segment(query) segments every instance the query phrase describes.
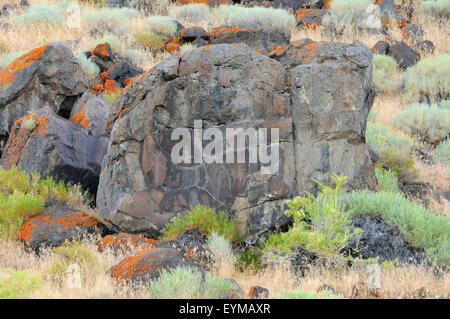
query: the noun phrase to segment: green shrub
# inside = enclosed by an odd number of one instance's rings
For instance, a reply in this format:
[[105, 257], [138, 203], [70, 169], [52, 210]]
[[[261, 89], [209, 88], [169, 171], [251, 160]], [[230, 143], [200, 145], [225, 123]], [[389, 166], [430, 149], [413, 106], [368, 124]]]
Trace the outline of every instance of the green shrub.
[[237, 255], [236, 266], [240, 271], [249, 270], [252, 272], [256, 272], [260, 270], [262, 267], [262, 262], [261, 264], [263, 254], [259, 249], [255, 248], [247, 247], [244, 251]]
[[86, 10], [83, 14], [81, 20], [83, 25], [85, 25], [92, 29], [97, 29], [101, 31], [105, 31], [117, 34], [122, 34], [126, 33], [129, 28], [131, 22], [131, 18], [138, 16], [138, 12], [136, 10], [128, 8], [102, 8], [98, 10]]
[[408, 200], [401, 193], [385, 192], [380, 192], [376, 193], [365, 190], [361, 190], [346, 194], [342, 196], [343, 203], [347, 204], [353, 215], [354, 214], [376, 213], [383, 217], [387, 223], [398, 228], [402, 234], [412, 245], [425, 249], [428, 257], [435, 260], [440, 265], [450, 266], [450, 218], [446, 216], [440, 215], [428, 210], [423, 207]]
[[290, 30], [295, 28], [296, 23], [296, 19], [294, 15], [283, 9], [279, 9], [262, 7], [251, 7], [253, 8], [235, 5], [222, 5], [212, 10], [214, 15], [214, 16], [224, 21], [225, 25], [236, 27], [249, 28], [254, 28], [267, 29], [276, 28], [290, 32]]
[[421, 59], [416, 65], [408, 69], [405, 75], [405, 93], [404, 97], [406, 101], [413, 103], [418, 102], [435, 103], [445, 99], [449, 99], [450, 95], [450, 77], [447, 75], [450, 74], [450, 55], [448, 54]]
[[147, 50], [158, 50], [162, 49], [166, 40], [166, 38], [160, 34], [144, 32], [142, 31], [138, 31], [140, 32], [137, 32], [133, 35], [134, 39], [134, 45]]
[[165, 227], [163, 231], [163, 237], [167, 239], [171, 239], [175, 238], [186, 230], [195, 228], [207, 235], [210, 236], [214, 233], [216, 233], [231, 241], [236, 241], [240, 239], [238, 228], [236, 222], [232, 219], [223, 211], [216, 212], [215, 209], [198, 205], [187, 214], [183, 216], [176, 217], [169, 223]]
[[41, 289], [43, 284], [43, 281], [40, 274], [35, 274], [28, 270], [23, 270], [19, 271], [8, 268], [7, 270], [7, 274], [0, 275], [0, 299], [23, 299], [29, 297], [32, 293]]
[[78, 59], [84, 72], [88, 75], [89, 81], [94, 82], [98, 81], [100, 79], [99, 75], [100, 71], [100, 69], [96, 64], [86, 57], [86, 55], [82, 52], [80, 52], [75, 54], [75, 55]]
[[6, 55], [2, 57], [2, 58], [0, 61], [0, 67], [5, 67], [11, 63], [18, 58], [26, 53], [26, 51], [21, 51], [17, 52], [13, 52]]
[[0, 169], [0, 235], [4, 237], [14, 238], [23, 222], [30, 218], [39, 214], [43, 211], [45, 204], [49, 205], [55, 203], [68, 203], [74, 205], [86, 205], [89, 200], [87, 193], [83, 192], [79, 186], [69, 186], [62, 182], [57, 183], [51, 178], [41, 179], [38, 173], [30, 176], [14, 167], [10, 170]]
[[446, 139], [446, 140], [440, 143], [436, 148], [433, 153], [433, 156], [435, 160], [443, 164], [450, 165], [450, 139]]
[[36, 197], [30, 194], [15, 193], [7, 196], [0, 194], [0, 236], [8, 238], [15, 238], [18, 230], [25, 220], [42, 213], [44, 207], [44, 201], [42, 198]]
[[398, 85], [394, 76], [397, 68], [397, 63], [392, 57], [388, 56], [375, 54], [372, 61], [373, 65], [373, 84], [378, 91], [383, 92], [392, 93], [398, 91]]
[[302, 246], [311, 251], [317, 252], [330, 255], [336, 255], [347, 245], [350, 238], [355, 235], [350, 233], [349, 226], [353, 223], [350, 219], [350, 214], [338, 201], [339, 196], [345, 192], [344, 186], [348, 177], [335, 175], [333, 178], [336, 185], [337, 186], [333, 188], [317, 181], [314, 181], [320, 186], [320, 193], [316, 196], [308, 192], [305, 196], [299, 196], [286, 202], [290, 209], [283, 212], [294, 219], [294, 225], [288, 232], [275, 234], [271, 235], [265, 243], [264, 249], [270, 251], [272, 250], [284, 252], [289, 252], [291, 248]]
[[113, 50], [118, 51], [120, 52], [122, 47], [121, 41], [120, 40], [117, 36], [111, 35], [107, 35], [95, 41], [93, 45], [95, 46], [99, 44], [102, 44], [106, 42], [110, 45]]
[[81, 3], [89, 4], [90, 5], [94, 5], [103, 6], [107, 4], [107, 0], [80, 0]]
[[272, 297], [274, 299], [341, 299], [341, 297], [335, 295], [330, 292], [318, 292], [310, 291], [299, 289], [290, 291], [286, 290], [282, 290]]
[[382, 164], [387, 167], [392, 169], [398, 176], [401, 181], [412, 180], [417, 176], [417, 171], [414, 167], [415, 162], [409, 155], [412, 144], [412, 140], [407, 136], [396, 134], [387, 126], [381, 123], [367, 122], [366, 133], [366, 139], [367, 143], [380, 153], [382, 160]]
[[439, 19], [448, 20], [450, 16], [450, 2], [447, 0], [429, 0], [427, 1], [422, 1], [420, 5], [416, 10], [415, 14], [419, 15], [423, 14], [431, 16]]
[[177, 26], [176, 22], [169, 17], [167, 16], [152, 16], [147, 19], [146, 23], [146, 27], [148, 28], [150, 32], [159, 34], [167, 36], [170, 35], [175, 34], [177, 30]]
[[211, 11], [208, 5], [204, 4], [190, 4], [186, 5], [178, 6], [173, 6], [169, 8], [169, 15], [176, 20], [186, 20], [190, 22], [195, 23], [199, 22], [203, 20], [208, 20], [211, 14]]
[[120, 90], [116, 90], [118, 91], [110, 92], [104, 92], [102, 95], [103, 99], [105, 100], [108, 105], [112, 106], [112, 105], [116, 99], [120, 96], [121, 92]]
[[378, 187], [379, 191], [392, 192], [396, 193], [400, 193], [401, 191], [398, 186], [398, 179], [397, 175], [394, 171], [387, 169], [380, 168], [376, 167], [375, 170], [376, 177], [378, 182]]
[[204, 280], [202, 277], [202, 273], [195, 269], [180, 267], [172, 270], [163, 269], [160, 276], [157, 280], [153, 280], [150, 285], [150, 291], [153, 297], [159, 299], [207, 299], [230, 298], [238, 296], [238, 292], [234, 284], [227, 279], [215, 277], [208, 273], [206, 274]]
[[395, 116], [392, 120], [393, 125], [412, 135], [417, 135], [422, 138], [430, 140], [441, 140], [450, 135], [450, 108], [447, 108], [448, 100], [444, 103], [440, 104], [434, 104], [430, 105], [417, 103], [410, 105], [400, 113]]
[[39, 23], [46, 23], [58, 25], [62, 25], [63, 23], [64, 12], [62, 8], [54, 5], [41, 4], [37, 4], [29, 7], [23, 14], [12, 17], [12, 22], [18, 25], [27, 25]]

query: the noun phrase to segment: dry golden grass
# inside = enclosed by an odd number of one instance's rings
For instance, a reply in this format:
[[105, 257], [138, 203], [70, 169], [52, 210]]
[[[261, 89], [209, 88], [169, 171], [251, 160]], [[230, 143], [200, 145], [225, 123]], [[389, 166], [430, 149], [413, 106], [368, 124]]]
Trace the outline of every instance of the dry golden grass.
[[[215, 273], [220, 276], [234, 278], [246, 293], [254, 285], [266, 287], [272, 292], [282, 289], [288, 290], [301, 289], [314, 291], [322, 284], [328, 284], [346, 296], [350, 296], [354, 285], [367, 279], [357, 269], [334, 270], [315, 268], [302, 278], [291, 273], [287, 267], [281, 265], [264, 270], [256, 274], [247, 271], [237, 272], [230, 261], [217, 265]], [[119, 262], [125, 256], [114, 254], [110, 251], [99, 253], [93, 240], [87, 242], [93, 254], [101, 260], [106, 266], [103, 271], [90, 273], [89, 283], [78, 289], [70, 289], [50, 279], [45, 279], [43, 289], [31, 297], [72, 298], [151, 298], [147, 289], [134, 290], [127, 286], [119, 286], [109, 277], [108, 268]], [[32, 26], [14, 27], [6, 32], [0, 33], [0, 43], [7, 43], [8, 52], [0, 52], [0, 58], [9, 52], [26, 51], [49, 42], [75, 40], [80, 40], [71, 48], [75, 51], [90, 51], [96, 38], [91, 35], [86, 27], [78, 29], [69, 29], [43, 24], [37, 24]], [[426, 287], [430, 292], [430, 297], [448, 296], [450, 289], [450, 273], [436, 276], [431, 269], [415, 266], [408, 266], [383, 270], [381, 291], [384, 298], [400, 298], [422, 287]], [[46, 269], [56, 261], [56, 256], [49, 250], [40, 257], [24, 250], [21, 244], [15, 241], [0, 241], [0, 274], [4, 273], [9, 266], [15, 269], [27, 269], [37, 273], [45, 273]], [[448, 32], [450, 28], [450, 22], [438, 23], [426, 17], [417, 17], [413, 22], [418, 24], [425, 30], [425, 38], [432, 41], [436, 47], [435, 55], [450, 53], [450, 44]], [[432, 183], [435, 192], [450, 190], [450, 167], [442, 165], [427, 165], [417, 160], [416, 166], [420, 172], [417, 180]], [[318, 41], [334, 41], [351, 42], [355, 39], [360, 40], [370, 47], [383, 37], [364, 33], [347, 35], [337, 38], [324, 36], [320, 28], [315, 30], [298, 28], [292, 31], [291, 41], [307, 38]], [[377, 95], [373, 107], [378, 116], [378, 120], [390, 126], [391, 118], [407, 107], [399, 93], [392, 95]], [[129, 32], [120, 38], [123, 48], [130, 48], [133, 42], [133, 33], [143, 29], [146, 17], [142, 15], [133, 19]], [[430, 197], [430, 209], [450, 217], [450, 205], [448, 201], [440, 203]], [[164, 58], [165, 54], [147, 52], [148, 58], [145, 65], [139, 65], [147, 71]], [[221, 21], [217, 20], [212, 25], [208, 18], [198, 23], [180, 20], [185, 27], [196, 25], [205, 28], [208, 32], [215, 26], [220, 25]], [[43, 3], [54, 4], [59, 0], [30, 0], [31, 4]], [[401, 40], [401, 32], [397, 29], [391, 32], [394, 40]], [[163, 14], [167, 8], [161, 7], [156, 9], [155, 15]], [[89, 214], [99, 218], [97, 210], [88, 210]], [[18, 0], [8, 0], [8, 3], [20, 2]], [[85, 8], [93, 9], [89, 4]]]

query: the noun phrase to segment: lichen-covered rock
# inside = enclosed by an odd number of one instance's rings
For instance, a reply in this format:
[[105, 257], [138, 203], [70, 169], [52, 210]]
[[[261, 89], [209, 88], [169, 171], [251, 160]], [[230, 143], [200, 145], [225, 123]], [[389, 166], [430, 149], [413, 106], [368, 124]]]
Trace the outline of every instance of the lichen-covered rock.
[[77, 123], [87, 130], [89, 134], [95, 137], [108, 137], [106, 131], [106, 126], [110, 108], [102, 98], [98, 97], [92, 93], [86, 92], [79, 98], [77, 102], [73, 108], [70, 115], [70, 121]]
[[404, 70], [416, 64], [419, 60], [419, 56], [408, 44], [403, 41], [394, 41], [390, 45], [388, 55], [395, 59], [399, 67]]
[[28, 247], [37, 251], [42, 248], [59, 246], [63, 244], [65, 240], [80, 240], [85, 236], [101, 232], [98, 220], [93, 217], [89, 216], [83, 212], [63, 206], [55, 206], [46, 209], [43, 213], [29, 219], [20, 227], [17, 237], [22, 242]]
[[169, 248], [152, 248], [150, 249], [142, 250], [124, 259], [116, 265], [111, 268], [111, 277], [119, 281], [129, 282], [141, 284], [159, 278], [162, 269], [173, 269], [179, 267], [188, 267], [201, 270], [201, 268], [197, 265], [184, 259], [177, 250]]
[[313, 29], [316, 28], [321, 25], [323, 17], [328, 11], [329, 10], [321, 9], [298, 9], [300, 10], [296, 11], [296, 16], [297, 24], [313, 28]]
[[104, 251], [106, 249], [118, 250], [125, 251], [129, 251], [133, 249], [137, 249], [141, 250], [154, 248], [156, 240], [144, 237], [141, 235], [137, 235], [125, 233], [118, 233], [120, 234], [109, 235], [105, 236], [98, 245], [98, 248], [100, 252]]
[[25, 116], [16, 121], [11, 130], [11, 134], [1, 158], [2, 166], [8, 170], [13, 166], [17, 166], [30, 174], [36, 172], [45, 177], [51, 176], [57, 180], [62, 180], [68, 182], [79, 183], [95, 195], [97, 189], [102, 161], [107, 149], [109, 140], [106, 135], [95, 136], [91, 134], [89, 128], [85, 129], [82, 125], [88, 126], [92, 125], [95, 133], [101, 125], [94, 120], [93, 113], [88, 112], [85, 120], [75, 116], [71, 117], [80, 119], [79, 124], [56, 115], [49, 107], [45, 107], [33, 113]]
[[[52, 43], [32, 50], [18, 58], [0, 71], [0, 131], [8, 134], [14, 122], [23, 116], [47, 105], [54, 111], [68, 115], [78, 96], [87, 91], [89, 86], [87, 77], [83, 71], [79, 62], [70, 49], [64, 43]], [[6, 141], [8, 136], [2, 135], [0, 140]]]
[[[189, 51], [181, 57], [174, 56], [164, 61], [145, 77], [132, 83], [116, 101], [110, 117], [111, 143], [104, 161], [97, 199], [102, 216], [123, 231], [146, 234], [150, 237], [158, 235], [165, 224], [175, 216], [186, 213], [199, 203], [236, 214], [242, 230], [245, 234], [259, 236], [267, 230], [285, 224], [287, 219], [282, 212], [285, 200], [297, 194], [317, 190], [312, 178], [325, 181], [336, 172], [349, 176], [349, 188], [365, 188], [376, 189], [376, 182], [370, 157], [364, 140], [366, 118], [372, 103], [373, 93], [371, 89], [372, 54], [369, 48], [360, 44], [329, 44], [330, 50], [313, 52], [322, 44], [310, 43], [299, 54], [298, 63], [293, 52], [279, 62], [240, 45], [219, 44]], [[203, 120], [203, 129], [218, 128], [225, 137], [227, 128], [279, 129], [279, 170], [266, 174], [261, 163], [205, 163], [197, 164], [175, 163], [171, 158], [172, 149], [178, 141], [170, 139], [175, 128], [187, 128], [192, 135], [195, 120]], [[261, 148], [272, 149], [271, 140]]]
[[237, 43], [244, 44], [253, 49], [263, 54], [269, 51], [273, 48], [281, 45], [288, 45], [290, 41], [290, 35], [282, 30], [276, 28], [265, 30], [256, 28], [252, 29], [226, 26], [215, 27], [211, 32], [211, 43], [214, 44], [229, 43], [227, 44]]

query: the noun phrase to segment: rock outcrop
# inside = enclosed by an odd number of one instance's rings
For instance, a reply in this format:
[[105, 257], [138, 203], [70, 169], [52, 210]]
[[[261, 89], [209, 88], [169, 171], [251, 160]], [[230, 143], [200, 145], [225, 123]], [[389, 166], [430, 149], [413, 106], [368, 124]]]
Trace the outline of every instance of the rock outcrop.
[[50, 176], [57, 180], [81, 184], [83, 188], [88, 189], [94, 194], [96, 193], [101, 169], [101, 164], [107, 150], [109, 140], [108, 136], [104, 133], [106, 124], [106, 114], [100, 113], [102, 104], [88, 99], [84, 96], [75, 108], [71, 120], [63, 119], [47, 106], [16, 121], [11, 130], [11, 134], [1, 158], [1, 162], [4, 168], [9, 169], [14, 165], [30, 174], [37, 172], [43, 177]]
[[9, 65], [0, 70], [0, 141], [6, 142], [13, 123], [20, 118], [45, 106], [49, 106], [54, 112], [67, 117], [77, 98], [89, 88], [88, 80], [78, 60], [67, 45], [58, 42], [48, 44], [32, 50], [18, 58]]
[[41, 214], [31, 218], [24, 223], [19, 230], [17, 237], [22, 242], [28, 247], [37, 251], [42, 248], [51, 247], [62, 245], [64, 241], [81, 240], [84, 236], [101, 232], [98, 220], [93, 217], [89, 216], [83, 212], [63, 206], [54, 206], [47, 209]]
[[[335, 172], [349, 176], [349, 188], [377, 188], [373, 168], [365, 142], [365, 122], [374, 97], [371, 87], [372, 51], [361, 43], [316, 43], [306, 39], [297, 47], [281, 48], [276, 60], [241, 45], [219, 44], [189, 51], [181, 57], [174, 56], [164, 61], [145, 77], [132, 83], [115, 103], [108, 125], [111, 130], [111, 140], [103, 165], [97, 200], [101, 215], [124, 232], [143, 233], [150, 237], [158, 235], [165, 224], [175, 216], [186, 213], [198, 203], [236, 213], [243, 232], [251, 238], [288, 222], [282, 212], [285, 200], [306, 191], [316, 192], [317, 188], [311, 178], [326, 182]], [[267, 129], [267, 136], [261, 135], [260, 152], [272, 153], [278, 161], [261, 160], [249, 164], [249, 154], [255, 150], [244, 146], [247, 156], [243, 163], [193, 162], [193, 153], [183, 159], [191, 159], [191, 164], [172, 160], [172, 152], [180, 137], [171, 138], [177, 128], [185, 128], [192, 137], [199, 119], [204, 130], [212, 128], [226, 136], [226, 128]], [[274, 137], [278, 128], [279, 141]], [[210, 145], [203, 139], [203, 147]]]

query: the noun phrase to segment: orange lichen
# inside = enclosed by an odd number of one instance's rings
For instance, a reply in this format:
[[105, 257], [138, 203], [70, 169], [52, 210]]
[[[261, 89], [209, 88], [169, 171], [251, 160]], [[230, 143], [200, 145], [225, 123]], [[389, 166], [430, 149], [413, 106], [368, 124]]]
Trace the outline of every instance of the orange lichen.
[[154, 239], [147, 238], [140, 235], [134, 235], [126, 233], [121, 233], [114, 235], [106, 235], [98, 245], [99, 252], [109, 248], [119, 248], [121, 247], [132, 248], [149, 249], [154, 247], [155, 243]]
[[214, 47], [214, 44], [211, 45], [205, 46], [204, 45], [203, 50], [208, 50]]
[[97, 45], [92, 52], [92, 55], [94, 55], [104, 59], [111, 58], [109, 52], [110, 45], [106, 42], [105, 43]]
[[4, 68], [0, 70], [0, 87], [5, 86], [3, 85], [10, 84], [15, 78], [17, 73], [23, 70], [27, 67], [39, 60], [42, 55], [49, 46], [50, 45], [44, 45], [44, 46], [34, 49], [27, 53], [21, 56], [15, 60], [10, 64]]
[[[13, 166], [16, 165], [20, 158], [23, 150], [25, 147], [29, 138], [34, 134], [39, 134], [43, 136], [48, 129], [47, 116], [38, 117], [36, 113], [32, 113], [23, 117], [19, 119], [13, 124], [9, 138], [7, 143], [3, 152], [4, 156], [3, 162], [6, 168], [9, 169]], [[24, 123], [31, 120], [34, 127], [28, 127]]]
[[158, 266], [154, 265], [151, 261], [155, 256], [147, 255], [148, 253], [158, 251], [158, 248], [153, 248], [140, 251], [131, 256], [124, 259], [117, 265], [112, 269], [111, 277], [117, 280], [128, 280], [135, 276], [137, 277], [142, 276], [149, 274], [153, 271], [161, 270], [164, 266]]
[[251, 297], [254, 289], [254, 286], [251, 286], [248, 294], [248, 297]]
[[87, 114], [86, 114], [84, 109], [81, 109], [81, 110], [73, 115], [70, 119], [72, 121], [81, 125], [83, 128], [88, 129], [89, 127], [89, 120]]
[[170, 53], [174, 54], [178, 52], [180, 48], [180, 46], [184, 44], [184, 41], [181, 39], [183, 38], [177, 38], [173, 39], [169, 39], [165, 42], [164, 46], [164, 50]]
[[71, 213], [65, 216], [58, 218], [48, 214], [41, 214], [33, 217], [29, 219], [21, 226], [17, 235], [18, 239], [23, 241], [28, 245], [31, 241], [36, 227], [43, 225], [53, 228], [60, 227], [68, 228], [69, 227], [93, 227], [97, 225], [98, 221], [93, 217], [89, 216], [82, 212], [77, 213]]
[[257, 29], [249, 29], [237, 27], [225, 26], [219, 26], [212, 29], [211, 34], [212, 37], [216, 38], [216, 39], [228, 34], [231, 34], [239, 32], [250, 32], [255, 33], [259, 30]]

